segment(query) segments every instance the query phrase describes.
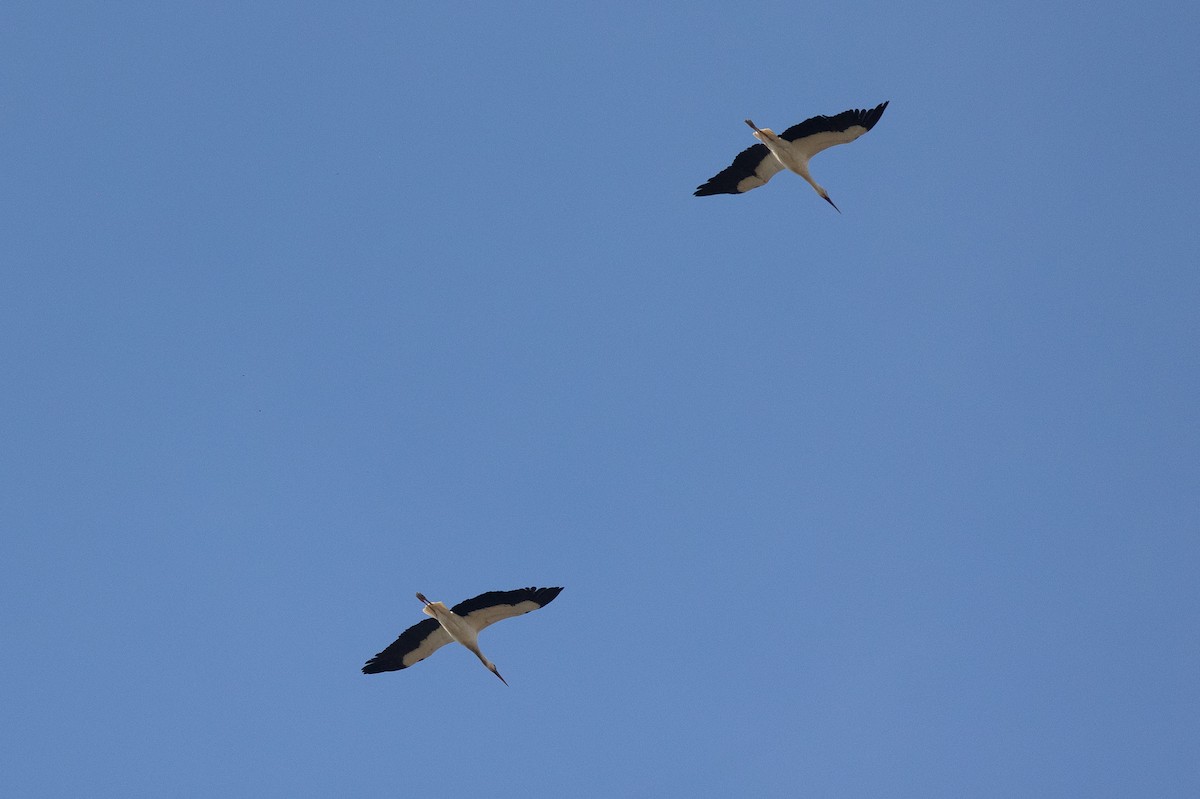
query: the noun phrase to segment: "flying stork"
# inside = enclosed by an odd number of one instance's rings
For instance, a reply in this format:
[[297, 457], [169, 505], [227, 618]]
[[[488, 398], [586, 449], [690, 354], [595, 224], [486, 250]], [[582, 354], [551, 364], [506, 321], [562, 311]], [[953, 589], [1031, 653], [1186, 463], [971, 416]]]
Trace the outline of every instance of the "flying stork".
[[874, 127], [888, 105], [887, 100], [873, 109], [848, 110], [834, 116], [816, 116], [789, 128], [779, 136], [769, 129], [759, 129], [750, 119], [744, 120], [760, 143], [747, 148], [736, 157], [731, 165], [697, 188], [693, 196], [743, 193], [763, 185], [773, 176], [785, 167], [801, 176], [828, 202], [840, 213], [824, 188], [813, 179], [808, 169], [808, 162], [815, 155], [832, 146], [853, 141]]
[[431, 602], [419, 592], [415, 596], [424, 604], [423, 613], [431, 617], [407, 629], [390, 645], [367, 662], [361, 669], [365, 675], [405, 669], [426, 658], [451, 641], [457, 641], [476, 655], [486, 668], [507, 684], [495, 665], [484, 656], [478, 647], [478, 633], [493, 623], [539, 609], [554, 600], [563, 589], [559, 587], [541, 588], [529, 588], [506, 591], [490, 591], [462, 602], [449, 609], [441, 602]]

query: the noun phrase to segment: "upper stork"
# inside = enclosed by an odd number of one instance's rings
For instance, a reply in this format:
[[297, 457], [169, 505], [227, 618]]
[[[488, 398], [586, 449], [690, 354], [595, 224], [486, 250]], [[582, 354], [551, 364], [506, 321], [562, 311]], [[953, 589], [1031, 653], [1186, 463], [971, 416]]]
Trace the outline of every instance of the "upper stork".
[[754, 131], [753, 135], [761, 142], [746, 149], [735, 158], [732, 164], [696, 189], [694, 196], [704, 196], [727, 193], [734, 194], [743, 193], [763, 185], [773, 176], [785, 167], [801, 176], [828, 202], [840, 213], [824, 188], [814, 181], [808, 169], [808, 162], [815, 155], [832, 146], [853, 141], [874, 127], [888, 105], [886, 101], [872, 109], [848, 110], [834, 116], [816, 116], [789, 128], [779, 136], [769, 129], [759, 129], [750, 119], [744, 120]]
[[441, 602], [430, 602], [420, 592], [415, 595], [424, 604], [423, 613], [431, 617], [407, 629], [390, 645], [367, 662], [361, 670], [366, 674], [371, 674], [404, 669], [426, 658], [438, 649], [452, 641], [457, 641], [474, 653], [484, 665], [507, 685], [494, 664], [483, 655], [478, 646], [478, 633], [495, 622], [539, 609], [555, 599], [561, 591], [562, 587], [532, 588], [487, 592], [448, 608]]

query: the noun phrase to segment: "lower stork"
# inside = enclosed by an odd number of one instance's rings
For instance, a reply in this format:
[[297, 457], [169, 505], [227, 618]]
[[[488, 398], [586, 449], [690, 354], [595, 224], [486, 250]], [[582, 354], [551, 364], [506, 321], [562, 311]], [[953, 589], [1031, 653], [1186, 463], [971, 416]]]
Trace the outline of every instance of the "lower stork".
[[813, 179], [808, 169], [808, 162], [815, 155], [832, 146], [851, 142], [872, 129], [879, 120], [888, 105], [886, 101], [873, 109], [848, 110], [834, 116], [816, 116], [789, 128], [779, 136], [769, 129], [759, 129], [750, 119], [744, 120], [760, 143], [747, 148], [736, 157], [731, 165], [696, 189], [694, 196], [705, 196], [728, 193], [733, 194], [743, 193], [763, 185], [780, 170], [786, 168], [800, 175], [836, 210], [840, 211], [830, 198], [826, 190]]
[[438, 649], [452, 641], [457, 641], [476, 655], [486, 668], [507, 684], [495, 665], [482, 654], [478, 645], [478, 633], [495, 622], [539, 609], [554, 600], [563, 587], [532, 588], [487, 592], [448, 608], [441, 602], [431, 602], [419, 592], [415, 596], [424, 604], [423, 613], [431, 617], [407, 629], [390, 645], [367, 662], [362, 669], [365, 675], [404, 669], [426, 658]]

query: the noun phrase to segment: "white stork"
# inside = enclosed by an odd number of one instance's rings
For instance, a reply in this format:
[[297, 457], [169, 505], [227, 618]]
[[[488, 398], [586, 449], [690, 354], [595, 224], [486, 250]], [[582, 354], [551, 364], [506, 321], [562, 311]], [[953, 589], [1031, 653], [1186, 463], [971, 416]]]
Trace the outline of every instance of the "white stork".
[[424, 659], [451, 641], [457, 641], [474, 653], [486, 667], [507, 685], [494, 664], [483, 655], [478, 646], [478, 633], [495, 622], [539, 609], [555, 599], [563, 587], [529, 588], [507, 591], [490, 591], [462, 602], [449, 609], [441, 602], [430, 602], [419, 592], [415, 595], [424, 605], [423, 612], [432, 618], [420, 622], [404, 631], [394, 642], [367, 662], [361, 670], [367, 675], [407, 668]]
[[789, 128], [779, 136], [769, 129], [760, 129], [749, 119], [745, 120], [761, 143], [752, 146], [740, 153], [729, 166], [696, 189], [694, 196], [743, 193], [763, 185], [773, 176], [785, 167], [801, 176], [828, 202], [840, 213], [824, 188], [814, 181], [808, 169], [808, 162], [815, 155], [832, 146], [853, 141], [874, 127], [888, 105], [887, 100], [873, 109], [848, 110], [834, 116], [816, 116]]

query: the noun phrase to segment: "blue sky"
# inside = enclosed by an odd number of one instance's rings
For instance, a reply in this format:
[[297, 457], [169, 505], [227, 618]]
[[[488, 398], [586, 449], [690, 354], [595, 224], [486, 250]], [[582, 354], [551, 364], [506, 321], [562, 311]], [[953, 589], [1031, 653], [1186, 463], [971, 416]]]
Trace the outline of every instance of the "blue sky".
[[[2, 360], [0, 479], [4, 794], [18, 796], [1194, 796], [1200, 793], [1200, 349], [1200, 161], [1195, 154], [1198, 12], [1188, 4], [797, 4], [7, 3], [0, 9]], [[839, 216], [794, 174], [741, 197], [692, 198], [691, 191], [753, 142], [743, 118], [774, 128], [886, 100], [892, 105], [872, 133], [814, 159], [813, 172], [844, 212]], [[481, 643], [512, 686], [506, 689], [458, 646], [403, 672], [365, 677], [359, 667], [420, 616], [415, 590], [446, 602], [525, 585], [565, 585], [553, 606], [486, 631]]]

